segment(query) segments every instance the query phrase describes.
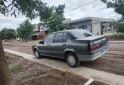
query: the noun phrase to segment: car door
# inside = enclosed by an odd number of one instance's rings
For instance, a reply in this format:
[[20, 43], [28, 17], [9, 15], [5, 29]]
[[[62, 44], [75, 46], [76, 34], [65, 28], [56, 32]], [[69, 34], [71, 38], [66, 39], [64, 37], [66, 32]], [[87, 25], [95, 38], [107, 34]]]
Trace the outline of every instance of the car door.
[[53, 40], [54, 34], [54, 33], [50, 34], [43, 40], [44, 43], [43, 44], [39, 44], [38, 47], [39, 50], [42, 56], [43, 55], [49, 56], [50, 54], [50, 45]]
[[64, 53], [65, 48], [66, 50], [67, 42], [67, 37], [65, 33], [61, 32], [57, 33], [56, 33], [52, 43], [51, 44], [51, 53], [53, 56], [62, 58]]

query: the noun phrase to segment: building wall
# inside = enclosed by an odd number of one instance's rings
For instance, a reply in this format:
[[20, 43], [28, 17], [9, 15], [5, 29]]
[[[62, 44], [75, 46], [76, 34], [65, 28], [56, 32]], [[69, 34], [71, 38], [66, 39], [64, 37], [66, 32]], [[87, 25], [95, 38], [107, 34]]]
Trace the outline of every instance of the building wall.
[[69, 26], [70, 29], [78, 29], [80, 25], [81, 28], [81, 26], [85, 26], [86, 25], [88, 30], [91, 31], [92, 31], [91, 27], [92, 29], [92, 21], [90, 20], [86, 20], [84, 21], [83, 21], [75, 23], [70, 23]]
[[101, 24], [99, 23], [95, 23], [97, 24], [92, 24], [92, 33], [96, 35], [100, 35], [101, 33]]
[[98, 20], [92, 20], [92, 33], [96, 35], [99, 34], [101, 34], [101, 22]]
[[[101, 32], [101, 29], [103, 29], [103, 32], [108, 32], [108, 30], [112, 30], [112, 31], [109, 32], [112, 32], [114, 30], [110, 27], [109, 28], [109, 24], [108, 23], [113, 21], [115, 20], [113, 19], [105, 18], [91, 17], [87, 17], [85, 18], [74, 20], [69, 23], [69, 27], [70, 29], [79, 28], [79, 26], [86, 25], [88, 30], [92, 32], [94, 34], [99, 34], [100, 36]], [[107, 23], [107, 24], [104, 25], [103, 23]], [[105, 26], [104, 27], [104, 28], [101, 27]]]
[[41, 31], [46, 28], [46, 26], [45, 28], [42, 24], [40, 27], [40, 31]]
[[35, 24], [35, 28], [34, 31], [38, 31], [39, 29], [38, 24]]
[[66, 19], [61, 22], [65, 23], [63, 24], [71, 22], [71, 18], [67, 19]]

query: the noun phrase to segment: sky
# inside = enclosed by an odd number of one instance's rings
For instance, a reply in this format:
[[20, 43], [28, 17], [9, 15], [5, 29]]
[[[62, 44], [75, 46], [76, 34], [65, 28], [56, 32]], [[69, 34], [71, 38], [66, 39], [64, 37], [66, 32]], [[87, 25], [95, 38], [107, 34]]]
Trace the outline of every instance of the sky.
[[[65, 4], [65, 12], [64, 14], [65, 18], [71, 18], [71, 20], [80, 19], [80, 18], [89, 17], [93, 17], [108, 18], [117, 19], [121, 16], [119, 15], [113, 11], [115, 10], [111, 8], [108, 8], [110, 9], [106, 8], [106, 4], [102, 3], [100, 0], [96, 0], [96, 1], [88, 5], [82, 7], [75, 10], [71, 11], [68, 10], [81, 6], [90, 2], [95, 1], [93, 0], [42, 0], [43, 2], [48, 4], [50, 6], [58, 6], [60, 4]], [[14, 16], [10, 16], [10, 14], [8, 17], [1, 14], [0, 15], [0, 30], [5, 27], [9, 28], [13, 28], [16, 29], [19, 25], [21, 23], [25, 20], [26, 20], [26, 17], [22, 16], [18, 16], [16, 19]], [[40, 19], [38, 18], [34, 19], [30, 22], [33, 24], [37, 24], [41, 21], [38, 20]], [[68, 13], [67, 11], [68, 11], [69, 11]]]

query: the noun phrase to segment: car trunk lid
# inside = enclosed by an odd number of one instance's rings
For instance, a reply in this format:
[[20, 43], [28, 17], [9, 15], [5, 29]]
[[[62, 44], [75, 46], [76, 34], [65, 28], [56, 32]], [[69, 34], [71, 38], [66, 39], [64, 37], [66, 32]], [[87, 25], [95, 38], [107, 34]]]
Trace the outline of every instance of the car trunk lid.
[[88, 42], [89, 46], [88, 44], [88, 50], [93, 50], [98, 48], [106, 44], [107, 43], [108, 43], [107, 37], [104, 35], [97, 35], [95, 36], [91, 36], [83, 38], [77, 39], [75, 40], [80, 41], [88, 41], [89, 43]]

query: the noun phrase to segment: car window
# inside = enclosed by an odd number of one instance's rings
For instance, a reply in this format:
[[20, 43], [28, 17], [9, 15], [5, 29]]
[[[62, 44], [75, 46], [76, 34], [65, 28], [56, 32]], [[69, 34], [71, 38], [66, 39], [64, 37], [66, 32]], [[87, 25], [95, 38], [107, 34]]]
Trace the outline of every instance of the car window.
[[70, 31], [73, 36], [78, 39], [78, 38], [82, 38], [91, 36], [94, 35], [89, 32], [85, 30], [72, 30]]
[[68, 39], [66, 34], [64, 32], [63, 38], [63, 42], [67, 42]]
[[54, 39], [53, 43], [61, 43], [62, 41], [63, 33], [57, 33], [54, 38]]
[[81, 38], [85, 37], [81, 31], [70, 31], [72, 35], [76, 38]]
[[51, 35], [48, 35], [44, 41], [44, 42], [48, 43], [52, 43], [51, 42], [54, 36], [54, 34], [49, 34]]

